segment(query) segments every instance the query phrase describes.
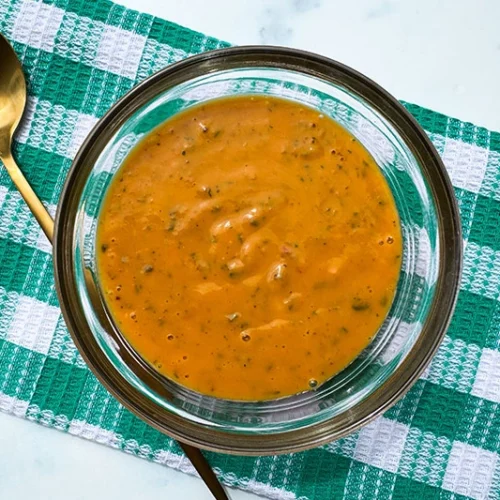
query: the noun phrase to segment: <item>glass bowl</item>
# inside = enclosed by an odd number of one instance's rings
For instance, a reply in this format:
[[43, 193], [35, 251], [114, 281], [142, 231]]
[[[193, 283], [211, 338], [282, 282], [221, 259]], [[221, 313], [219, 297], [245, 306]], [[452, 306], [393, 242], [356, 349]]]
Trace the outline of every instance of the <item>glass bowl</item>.
[[[91, 132], [75, 159], [66, 182], [57, 214], [54, 255], [56, 280], [62, 311], [76, 345], [94, 373], [104, 385], [124, 406], [159, 430], [183, 442], [206, 449], [235, 454], [272, 454], [303, 450], [337, 439], [359, 428], [389, 408], [409, 389], [426, 367], [444, 335], [452, 314], [459, 286], [462, 257], [462, 244], [459, 215], [451, 184], [439, 156], [423, 131], [400, 103], [368, 78], [345, 66], [326, 58], [296, 50], [272, 47], [238, 47], [204, 53], [165, 68], [136, 87], [112, 107]], [[400, 215], [404, 244], [402, 268], [394, 302], [388, 317], [370, 345], [348, 367], [315, 390], [276, 400], [260, 402], [237, 402], [205, 396], [177, 384], [160, 375], [134, 351], [113, 323], [99, 290], [96, 268], [96, 224], [108, 185], [133, 146], [159, 124], [184, 109], [210, 99], [239, 94], [263, 94], [284, 97], [310, 106], [340, 123], [358, 139], [377, 161], [390, 186]]]

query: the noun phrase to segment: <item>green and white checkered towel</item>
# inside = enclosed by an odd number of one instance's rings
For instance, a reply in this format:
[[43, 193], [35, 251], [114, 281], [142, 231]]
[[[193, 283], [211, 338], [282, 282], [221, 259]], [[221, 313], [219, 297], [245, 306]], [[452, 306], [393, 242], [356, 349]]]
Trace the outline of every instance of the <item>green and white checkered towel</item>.
[[[465, 267], [457, 309], [448, 334], [428, 370], [401, 402], [379, 419], [349, 437], [308, 452], [276, 457], [247, 458], [207, 454], [223, 482], [275, 499], [390, 498], [500, 498], [500, 135], [410, 104], [405, 104], [425, 129], [442, 156], [453, 181], [462, 214], [465, 250]], [[23, 63], [29, 86], [29, 105], [14, 145], [15, 156], [37, 193], [53, 211], [72, 159], [90, 128], [117, 99], [139, 81], [168, 64], [200, 51], [222, 47], [225, 43], [156, 18], [120, 7], [105, 0], [0, 0], [0, 30], [10, 40]], [[0, 409], [5, 411], [193, 474], [193, 469], [173, 442], [132, 415], [107, 393], [87, 368], [68, 335], [58, 305], [53, 281], [51, 248], [2, 167], [0, 171]]]

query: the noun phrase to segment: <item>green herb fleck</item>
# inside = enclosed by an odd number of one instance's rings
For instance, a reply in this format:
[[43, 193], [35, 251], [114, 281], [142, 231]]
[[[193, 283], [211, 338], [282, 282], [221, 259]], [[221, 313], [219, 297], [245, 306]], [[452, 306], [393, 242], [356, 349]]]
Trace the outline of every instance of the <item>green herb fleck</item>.
[[318, 281], [320, 282], [316, 282], [313, 286], [313, 289], [320, 289], [327, 288], [329, 285], [330, 284], [326, 281]]
[[176, 224], [176, 220], [174, 217], [170, 222], [167, 228], [167, 231], [170, 232], [174, 231]]
[[364, 311], [368, 309], [369, 309], [370, 305], [368, 302], [357, 297], [353, 299], [352, 305], [352, 309], [356, 311]]

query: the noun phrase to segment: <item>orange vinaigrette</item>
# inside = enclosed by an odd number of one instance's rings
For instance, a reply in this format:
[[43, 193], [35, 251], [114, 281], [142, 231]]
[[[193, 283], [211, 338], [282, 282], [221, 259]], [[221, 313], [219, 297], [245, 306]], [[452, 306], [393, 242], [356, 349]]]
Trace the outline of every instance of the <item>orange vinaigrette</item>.
[[393, 300], [401, 266], [402, 238], [397, 210], [389, 187], [373, 158], [355, 138], [336, 122], [306, 106], [278, 98], [242, 96], [215, 100], [190, 108], [167, 121], [146, 137], [127, 158], [109, 188], [100, 217], [97, 237], [99, 274], [106, 302], [119, 328], [138, 353], [164, 375], [200, 393], [228, 399], [263, 400], [286, 396], [316, 387], [347, 366], [370, 342], [385, 318]]

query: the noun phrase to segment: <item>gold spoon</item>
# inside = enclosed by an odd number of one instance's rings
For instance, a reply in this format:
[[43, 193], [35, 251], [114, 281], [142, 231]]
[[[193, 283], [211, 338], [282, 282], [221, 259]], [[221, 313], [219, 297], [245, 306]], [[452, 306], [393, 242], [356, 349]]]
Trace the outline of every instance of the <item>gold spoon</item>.
[[[54, 227], [54, 221], [29, 184], [13, 158], [11, 150], [13, 135], [19, 124], [26, 105], [26, 83], [19, 59], [8, 41], [0, 33], [0, 159], [5, 166], [12, 180], [51, 243], [53, 239]], [[230, 500], [209, 464], [199, 449], [179, 442], [180, 446], [210, 490], [216, 500]]]

